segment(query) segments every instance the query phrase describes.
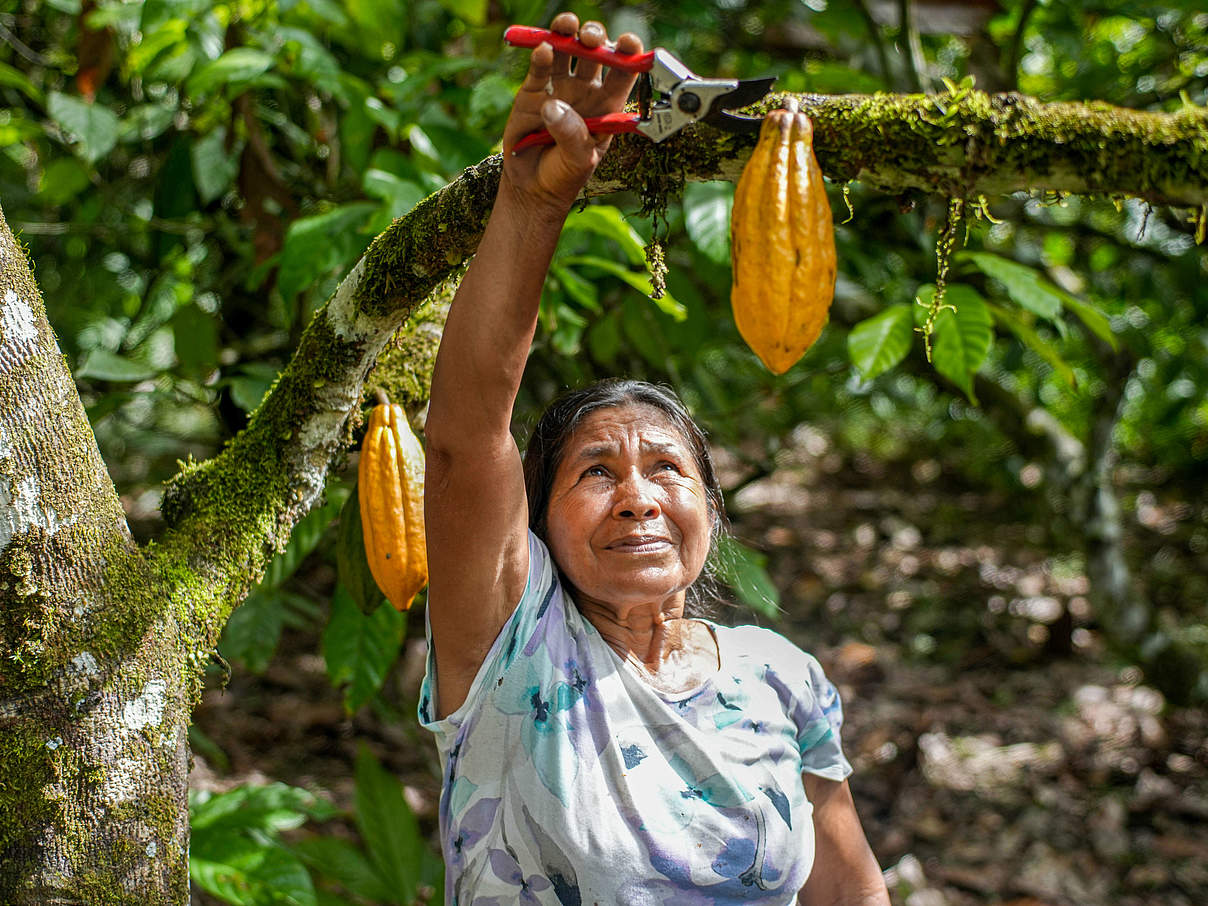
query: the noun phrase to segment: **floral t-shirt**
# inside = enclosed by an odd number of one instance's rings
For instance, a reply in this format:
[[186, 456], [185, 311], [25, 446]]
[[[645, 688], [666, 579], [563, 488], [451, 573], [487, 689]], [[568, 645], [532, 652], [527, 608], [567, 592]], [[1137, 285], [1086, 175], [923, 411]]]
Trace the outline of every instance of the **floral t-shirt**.
[[446, 903], [463, 906], [501, 904], [725, 904], [741, 902], [791, 903], [811, 870], [814, 849], [812, 807], [803, 794], [802, 771], [839, 781], [852, 771], [840, 748], [841, 703], [814, 658], [776, 633], [752, 626], [729, 628], [711, 624], [720, 651], [720, 670], [697, 688], [678, 694], [663, 694], [644, 681], [609, 646], [564, 594], [545, 544], [529, 534], [530, 569], [525, 594], [486, 657], [462, 706], [445, 718], [435, 720], [436, 666], [431, 654], [419, 704], [420, 721], [435, 733], [444, 773], [440, 820], [446, 869]]

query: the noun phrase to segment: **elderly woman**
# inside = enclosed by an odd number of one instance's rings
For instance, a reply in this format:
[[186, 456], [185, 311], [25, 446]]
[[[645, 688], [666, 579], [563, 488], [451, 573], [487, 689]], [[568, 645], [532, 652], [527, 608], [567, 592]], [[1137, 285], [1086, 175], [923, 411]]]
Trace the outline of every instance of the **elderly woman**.
[[[588, 133], [582, 118], [619, 110], [631, 91], [633, 75], [567, 57], [545, 44], [536, 49], [504, 133], [504, 174], [480, 248], [451, 307], [435, 370], [426, 433], [431, 655], [420, 706], [422, 720], [436, 734], [445, 774], [440, 810], [449, 903], [708, 904], [755, 900], [769, 903], [888, 904], [884, 884], [861, 829], [845, 779], [851, 771], [838, 742], [840, 702], [815, 660], [775, 633], [753, 627], [727, 628], [686, 613], [722, 520], [722, 499], [703, 435], [671, 392], [642, 382], [611, 381], [573, 393], [552, 405], [534, 432], [523, 463], [508, 427], [536, 322], [541, 285], [565, 217], [609, 143]], [[608, 40], [603, 26], [562, 13], [551, 27], [595, 47]], [[553, 133], [555, 145], [512, 155], [517, 139], [541, 127]], [[623, 52], [641, 52], [641, 41], [628, 33], [616, 42]]]

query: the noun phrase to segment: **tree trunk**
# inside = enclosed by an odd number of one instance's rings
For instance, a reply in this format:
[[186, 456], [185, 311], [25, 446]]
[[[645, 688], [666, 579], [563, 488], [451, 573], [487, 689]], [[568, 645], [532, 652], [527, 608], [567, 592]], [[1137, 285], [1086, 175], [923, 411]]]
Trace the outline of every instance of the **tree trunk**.
[[[18, 904], [176, 904], [187, 902], [187, 723], [206, 662], [228, 617], [321, 493], [333, 457], [347, 444], [366, 376], [391, 336], [413, 310], [474, 253], [494, 197], [501, 161], [495, 156], [470, 169], [382, 234], [313, 320], [273, 391], [237, 438], [213, 461], [186, 466], [167, 488], [163, 507], [168, 531], [142, 551], [135, 546], [23, 254], [0, 214], [0, 902]], [[1030, 99], [960, 90], [943, 96], [800, 97], [815, 123], [815, 145], [827, 176], [895, 193], [918, 191], [964, 197], [1029, 189], [1139, 196], [1155, 203], [1208, 204], [1208, 117], [1198, 111], [1152, 115], [1094, 105], [1042, 105]], [[658, 146], [640, 137], [620, 136], [587, 192], [637, 191], [655, 207], [685, 179], [735, 179], [755, 140], [698, 126]], [[429, 331], [412, 334], [413, 360], [397, 371], [409, 392], [424, 396], [433, 343]]]
[[49, 324], [28, 264], [0, 212], [0, 653], [0, 900], [7, 904], [184, 902], [187, 889], [187, 730], [186, 678], [170, 621], [129, 603], [146, 599], [152, 577], [132, 568], [140, 560], [72, 379]]

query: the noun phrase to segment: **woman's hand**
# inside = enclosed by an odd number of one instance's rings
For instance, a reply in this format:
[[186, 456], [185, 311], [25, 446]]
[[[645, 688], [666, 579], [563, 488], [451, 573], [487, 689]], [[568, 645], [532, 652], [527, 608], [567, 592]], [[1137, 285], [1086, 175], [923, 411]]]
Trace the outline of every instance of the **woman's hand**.
[[[532, 52], [528, 74], [518, 93], [503, 135], [504, 176], [500, 189], [501, 199], [547, 210], [563, 218], [602, 157], [611, 137], [607, 135], [591, 136], [582, 118], [621, 111], [636, 79], [636, 74], [613, 68], [601, 75], [602, 64], [583, 58], [574, 58], [573, 73], [571, 55], [554, 51], [550, 45], [542, 44]], [[607, 44], [607, 32], [602, 24], [590, 20], [580, 27], [577, 15], [564, 11], [553, 20], [550, 30], [565, 35], [576, 35], [589, 48]], [[544, 127], [555, 139], [555, 145], [527, 149], [515, 155], [511, 150], [522, 137]], [[618, 39], [615, 48], [622, 53], [642, 53], [642, 41], [629, 32]]]

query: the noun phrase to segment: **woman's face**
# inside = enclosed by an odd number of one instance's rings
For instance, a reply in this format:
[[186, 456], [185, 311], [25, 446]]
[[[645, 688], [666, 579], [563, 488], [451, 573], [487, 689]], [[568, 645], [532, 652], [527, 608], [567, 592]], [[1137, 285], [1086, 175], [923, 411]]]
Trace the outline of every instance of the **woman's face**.
[[711, 525], [704, 484], [688, 442], [658, 409], [642, 403], [598, 410], [585, 417], [566, 444], [554, 478], [547, 511], [547, 532], [551, 551], [559, 569], [579, 594], [614, 608], [653, 603], [662, 608], [667, 599], [682, 596], [702, 570], [709, 549]]

